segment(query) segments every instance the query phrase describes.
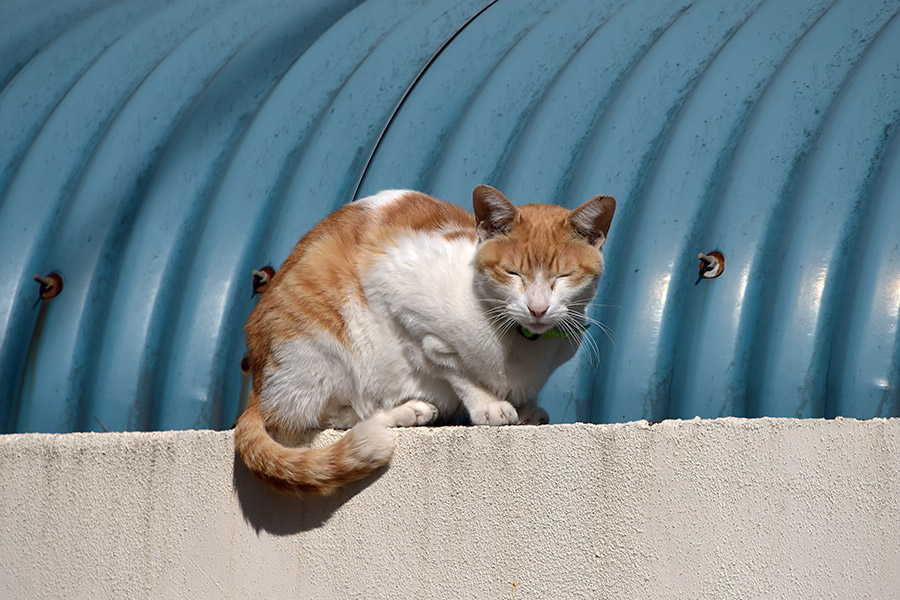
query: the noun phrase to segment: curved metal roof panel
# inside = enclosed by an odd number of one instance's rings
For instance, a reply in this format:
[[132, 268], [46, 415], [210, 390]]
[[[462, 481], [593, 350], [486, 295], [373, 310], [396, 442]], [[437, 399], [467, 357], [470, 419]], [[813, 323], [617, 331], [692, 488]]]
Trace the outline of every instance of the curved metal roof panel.
[[[900, 244], [900, 154], [896, 135], [900, 106], [900, 1], [817, 0], [712, 2], [679, 0], [326, 0], [298, 3], [285, 0], [122, 0], [35, 3], [1, 0], [6, 17], [0, 41], [0, 338], [0, 432], [229, 427], [250, 384], [238, 368], [245, 349], [241, 328], [253, 305], [250, 269], [280, 264], [302, 233], [341, 204], [384, 188], [414, 187], [468, 207], [472, 186], [491, 182], [519, 203], [541, 201], [573, 206], [601, 192], [615, 195], [620, 203], [606, 251], [608, 268], [591, 316], [607, 326], [550, 380], [540, 399], [555, 421], [611, 421], [724, 416], [887, 416], [900, 414]], [[697, 253], [717, 250], [727, 258], [723, 276], [698, 282]], [[59, 297], [41, 301], [32, 274], [60, 273], [66, 282]]]

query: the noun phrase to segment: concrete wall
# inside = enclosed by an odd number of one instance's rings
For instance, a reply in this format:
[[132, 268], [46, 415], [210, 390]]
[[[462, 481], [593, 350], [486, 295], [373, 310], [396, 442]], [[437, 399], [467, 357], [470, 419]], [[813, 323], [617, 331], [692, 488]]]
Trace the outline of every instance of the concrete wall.
[[[119, 434], [17, 435], [0, 436], [0, 598], [471, 598], [501, 599], [596, 598], [900, 598], [900, 420], [728, 420], [501, 428], [443, 428], [400, 431], [393, 465], [373, 479], [350, 487], [330, 498], [292, 498], [264, 490], [233, 457], [231, 432], [196, 431]], [[315, 442], [333, 440], [335, 432], [324, 432]]]

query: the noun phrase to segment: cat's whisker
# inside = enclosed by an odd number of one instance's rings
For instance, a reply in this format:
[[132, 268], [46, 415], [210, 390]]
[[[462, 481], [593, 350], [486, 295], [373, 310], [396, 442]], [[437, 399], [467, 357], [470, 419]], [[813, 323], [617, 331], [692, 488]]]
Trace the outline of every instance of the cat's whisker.
[[595, 369], [601, 362], [601, 355], [599, 345], [593, 336], [590, 330], [588, 330], [583, 337], [583, 342], [587, 345], [588, 351], [589, 364]]
[[591, 301], [587, 302], [576, 301], [569, 304], [570, 311], [574, 310], [582, 314], [584, 319], [601, 327], [601, 323], [597, 320], [590, 316], [593, 313], [599, 308], [621, 308], [621, 305], [604, 304]]
[[504, 335], [509, 329], [515, 325], [515, 321], [511, 319], [505, 307], [496, 307], [501, 310], [488, 310], [485, 314], [488, 318], [489, 325], [492, 327], [497, 328], [500, 335]]
[[612, 345], [615, 350], [616, 344], [612, 330], [606, 325], [598, 321], [595, 323], [598, 328], [608, 339]]
[[589, 355], [589, 361], [594, 353], [594, 344], [589, 331], [585, 331], [579, 320], [580, 315], [574, 311], [570, 311], [563, 316], [557, 324], [557, 328], [564, 332], [568, 341], [575, 352], [580, 345], [584, 345]]
[[490, 317], [491, 316], [503, 315], [507, 314], [507, 310], [505, 306], [501, 305], [502, 306], [495, 306], [488, 309], [484, 312], [485, 315]]
[[583, 331], [581, 337], [581, 344], [585, 347], [585, 351], [587, 354], [589, 363], [593, 368], [600, 364], [600, 353], [599, 348], [589, 329], [588, 331]]
[[577, 352], [581, 342], [584, 337], [584, 332], [580, 332], [578, 328], [573, 325], [565, 315], [557, 325], [566, 335], [566, 340], [572, 348], [573, 352]]
[[508, 322], [504, 322], [496, 327], [496, 332], [499, 337], [503, 337], [509, 332], [512, 327]]
[[585, 321], [593, 325], [594, 325], [604, 333], [615, 348], [615, 342], [614, 337], [611, 330], [609, 326], [596, 319], [586, 316], [584, 316]]
[[510, 317], [506, 311], [502, 311], [494, 315], [489, 315], [489, 325], [497, 330], [497, 334], [502, 337], [514, 327], [518, 324], [516, 321]]
[[[582, 331], [584, 322], [596, 325], [610, 340], [614, 347], [616, 347], [609, 330], [605, 325], [595, 319], [585, 316], [574, 310], [569, 310], [560, 323], [570, 331]], [[596, 367], [600, 362], [600, 355], [599, 344], [592, 334], [590, 329], [583, 332], [582, 339], [582, 343], [586, 346], [586, 350], [590, 364]]]
[[600, 328], [606, 328], [606, 325], [597, 319], [588, 316], [584, 316], [583, 318], [585, 322], [590, 324], [598, 326]]
[[490, 315], [489, 317], [492, 323], [498, 323], [514, 321], [507, 313], [499, 313], [495, 315]]
[[492, 307], [485, 311], [485, 314], [489, 316], [494, 315], [498, 315], [509, 316], [509, 308], [506, 304], [502, 304]]
[[574, 300], [569, 303], [570, 306], [586, 307], [591, 308], [621, 308], [621, 305], [615, 305], [611, 304], [603, 303], [595, 299], [586, 299], [582, 300]]

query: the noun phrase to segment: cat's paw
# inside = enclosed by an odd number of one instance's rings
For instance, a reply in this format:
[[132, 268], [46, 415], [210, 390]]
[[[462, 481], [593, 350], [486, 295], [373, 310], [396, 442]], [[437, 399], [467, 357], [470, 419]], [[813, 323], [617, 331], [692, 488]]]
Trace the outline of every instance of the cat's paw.
[[382, 414], [382, 422], [389, 427], [407, 427], [431, 424], [438, 417], [438, 409], [433, 405], [427, 402], [419, 400], [410, 400]]
[[500, 400], [487, 403], [469, 414], [474, 425], [488, 425], [497, 426], [502, 425], [515, 424], [519, 422], [519, 418], [516, 409], [509, 402]]
[[543, 425], [549, 423], [549, 414], [543, 409], [536, 406], [526, 405], [518, 408], [519, 424], [528, 425]]

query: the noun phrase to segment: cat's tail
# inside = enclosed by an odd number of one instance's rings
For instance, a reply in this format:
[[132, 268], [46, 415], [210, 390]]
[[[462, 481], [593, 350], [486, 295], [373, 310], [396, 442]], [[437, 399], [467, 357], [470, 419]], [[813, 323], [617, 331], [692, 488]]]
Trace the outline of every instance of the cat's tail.
[[389, 462], [394, 448], [394, 434], [382, 423], [376, 420], [363, 421], [354, 426], [338, 441], [330, 445], [318, 448], [287, 447], [277, 442], [269, 434], [254, 390], [251, 394], [247, 409], [237, 421], [234, 432], [235, 447], [249, 469], [264, 483], [276, 489], [298, 493], [317, 493], [327, 495], [346, 484], [361, 479]]

